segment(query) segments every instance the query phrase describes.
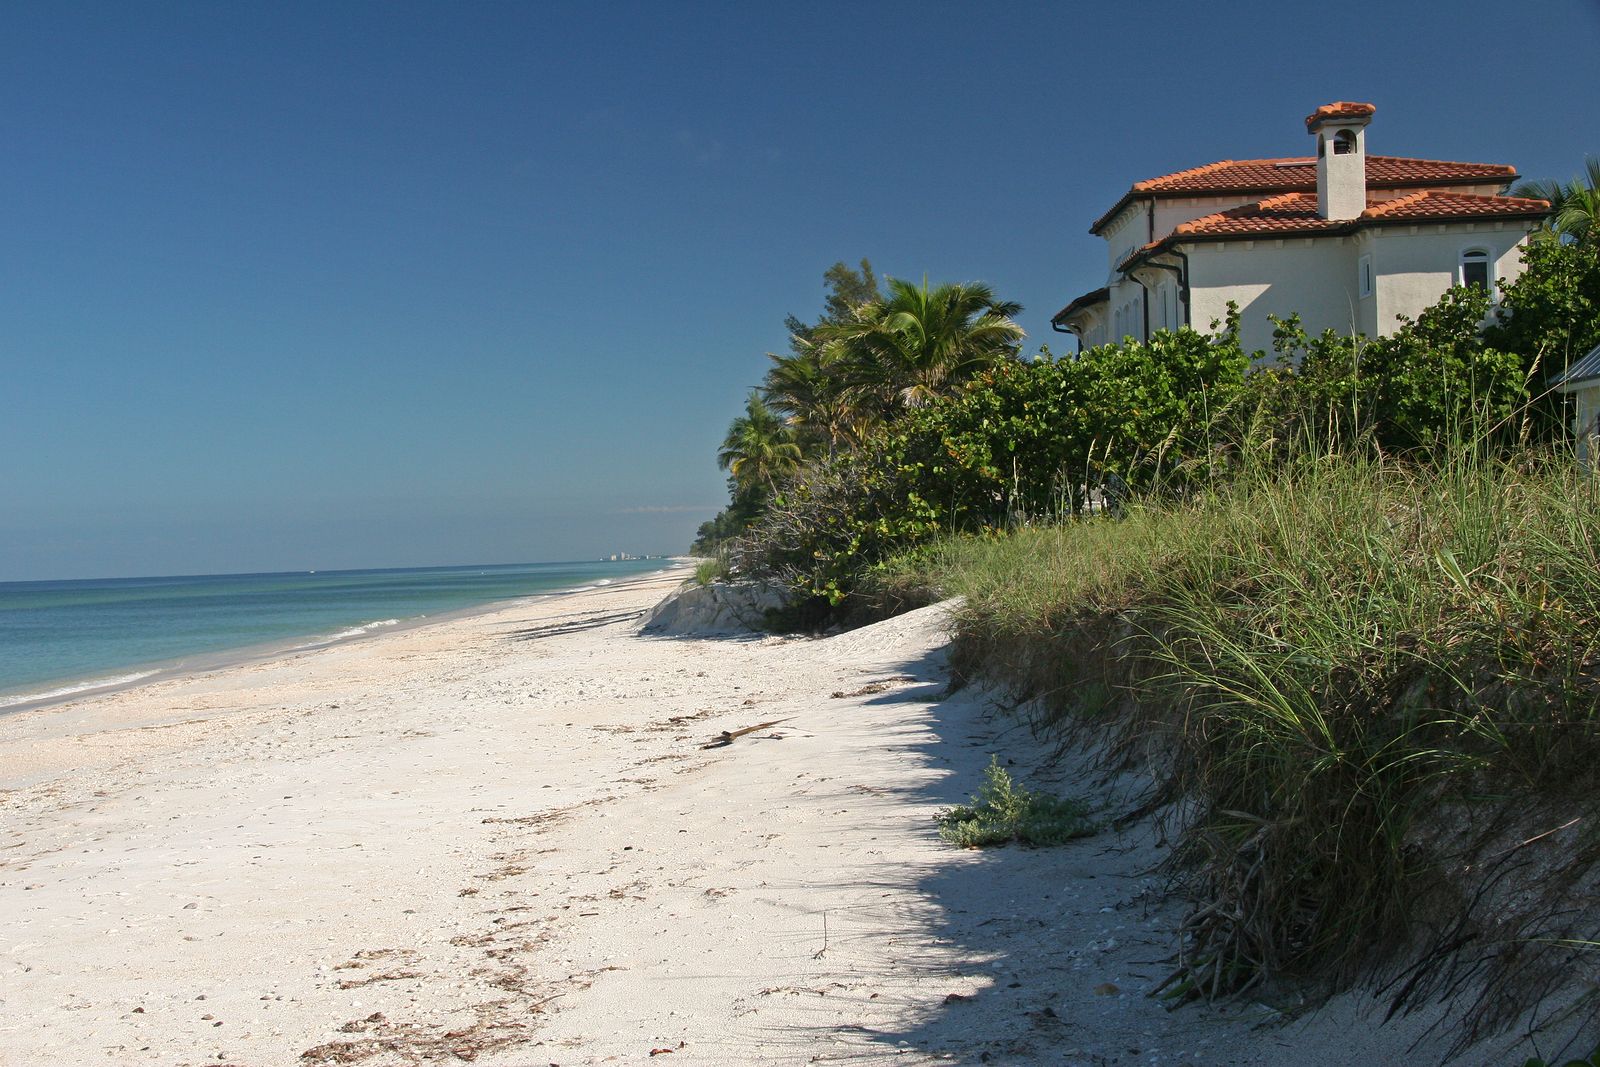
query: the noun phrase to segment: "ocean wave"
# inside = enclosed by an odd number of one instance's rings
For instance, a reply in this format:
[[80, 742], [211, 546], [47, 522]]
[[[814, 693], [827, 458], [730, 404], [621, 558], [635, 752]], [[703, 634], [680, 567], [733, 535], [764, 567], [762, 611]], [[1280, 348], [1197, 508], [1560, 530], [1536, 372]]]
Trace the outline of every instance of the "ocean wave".
[[154, 675], [160, 672], [152, 670], [111, 677], [91, 680], [73, 685], [44, 691], [31, 692], [0, 697], [0, 708], [9, 707], [41, 701], [51, 700], [99, 689], [129, 684]]
[[604, 586], [612, 584], [612, 580], [608, 579], [598, 579], [595, 584], [598, 586]]
[[360, 636], [379, 628], [399, 625], [400, 619], [390, 618], [392, 619], [381, 620], [344, 630], [331, 635], [330, 640], [342, 640]]

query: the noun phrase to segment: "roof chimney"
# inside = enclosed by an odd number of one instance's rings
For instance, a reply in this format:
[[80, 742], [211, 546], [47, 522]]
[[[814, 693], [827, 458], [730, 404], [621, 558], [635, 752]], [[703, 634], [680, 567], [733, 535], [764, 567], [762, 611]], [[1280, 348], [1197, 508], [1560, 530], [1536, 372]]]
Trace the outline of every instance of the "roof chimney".
[[1317, 137], [1317, 188], [1319, 213], [1328, 220], [1353, 220], [1366, 209], [1366, 188], [1364, 131], [1375, 111], [1373, 104], [1341, 101], [1322, 106], [1305, 119], [1308, 131]]

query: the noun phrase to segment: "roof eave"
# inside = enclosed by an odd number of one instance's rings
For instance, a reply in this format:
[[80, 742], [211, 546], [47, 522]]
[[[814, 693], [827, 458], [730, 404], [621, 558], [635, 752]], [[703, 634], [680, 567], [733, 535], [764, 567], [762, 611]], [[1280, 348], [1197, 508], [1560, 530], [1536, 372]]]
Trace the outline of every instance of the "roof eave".
[[1185, 244], [1211, 243], [1222, 243], [1232, 241], [1258, 241], [1291, 238], [1346, 236], [1360, 228], [1359, 223], [1365, 220], [1354, 220], [1334, 226], [1325, 226], [1269, 231], [1207, 234], [1201, 233], [1173, 234], [1156, 243], [1155, 247], [1130, 259], [1126, 264], [1131, 267], [1149, 258]]
[[1504, 222], [1542, 222], [1551, 212], [1520, 211], [1485, 215], [1381, 216], [1359, 220], [1362, 226], [1401, 226], [1437, 224], [1466, 224]]
[[1141, 200], [1155, 200], [1158, 194], [1140, 190], [1131, 189], [1123, 195], [1115, 205], [1092, 224], [1089, 231], [1090, 235], [1101, 236], [1104, 229], [1126, 208], [1131, 204]]
[[1118, 267], [1119, 271], [1126, 271], [1146, 259], [1181, 244], [1345, 236], [1367, 227], [1439, 224], [1468, 224], [1511, 221], [1540, 222], [1549, 212], [1514, 212], [1494, 215], [1367, 217], [1342, 222], [1334, 227], [1321, 225], [1253, 232], [1171, 234], [1157, 242], [1153, 247], [1135, 254]]
[[1059, 325], [1068, 317], [1096, 304], [1109, 300], [1109, 287], [1101, 287], [1075, 299], [1055, 314], [1050, 320], [1053, 325]]

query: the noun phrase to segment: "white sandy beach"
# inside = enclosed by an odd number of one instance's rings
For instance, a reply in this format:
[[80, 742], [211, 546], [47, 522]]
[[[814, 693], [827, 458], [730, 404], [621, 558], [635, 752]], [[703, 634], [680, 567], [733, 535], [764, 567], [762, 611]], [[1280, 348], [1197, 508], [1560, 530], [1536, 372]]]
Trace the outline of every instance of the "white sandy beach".
[[[1178, 1065], [1393, 1062], [1422, 1031], [1423, 1019], [1382, 1029], [1351, 1000], [1289, 1026], [1260, 1003], [1168, 1010], [1145, 994], [1165, 976], [1177, 911], [1148, 869], [1162, 854], [1147, 822], [1054, 849], [962, 851], [939, 842], [931, 815], [972, 792], [992, 751], [1037, 785], [1121, 804], [1137, 781], [1098, 785], [1080, 761], [1039, 767], [1041, 747], [976, 690], [944, 698], [945, 613], [936, 607], [830, 639], [681, 639], [639, 636], [640, 614], [674, 588], [682, 574], [512, 606], [486, 614], [0, 718], [0, 1064], [582, 1064], [659, 1059], [666, 1063], [955, 1062]], [[717, 733], [773, 722], [722, 747], [702, 748]], [[1436, 1062], [1445, 1040], [1432, 1035], [1412, 1062]]]

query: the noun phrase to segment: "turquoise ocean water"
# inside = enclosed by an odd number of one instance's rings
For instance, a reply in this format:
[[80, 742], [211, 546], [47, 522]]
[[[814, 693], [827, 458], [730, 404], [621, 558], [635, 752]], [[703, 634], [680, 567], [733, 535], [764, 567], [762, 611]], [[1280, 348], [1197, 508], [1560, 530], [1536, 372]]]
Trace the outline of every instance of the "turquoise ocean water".
[[125, 684], [158, 671], [223, 661], [228, 652], [344, 640], [425, 617], [520, 597], [610, 583], [664, 570], [667, 560], [538, 564], [0, 583], [0, 711], [104, 685]]

